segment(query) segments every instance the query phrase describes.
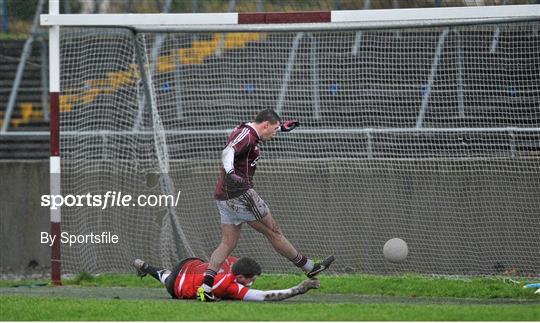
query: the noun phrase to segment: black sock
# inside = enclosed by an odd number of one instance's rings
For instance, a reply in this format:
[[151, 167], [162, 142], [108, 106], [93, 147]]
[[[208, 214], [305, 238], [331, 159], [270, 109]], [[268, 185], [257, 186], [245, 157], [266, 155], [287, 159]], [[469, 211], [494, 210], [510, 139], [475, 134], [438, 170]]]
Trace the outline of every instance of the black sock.
[[213, 270], [209, 269], [207, 269], [204, 274], [203, 283], [209, 287], [213, 287], [215, 277], [217, 274], [218, 273]]
[[144, 269], [144, 273], [145, 272], [150, 275], [157, 280], [161, 282], [158, 272], [164, 270], [164, 268], [160, 268], [152, 266], [148, 264], [147, 265]]

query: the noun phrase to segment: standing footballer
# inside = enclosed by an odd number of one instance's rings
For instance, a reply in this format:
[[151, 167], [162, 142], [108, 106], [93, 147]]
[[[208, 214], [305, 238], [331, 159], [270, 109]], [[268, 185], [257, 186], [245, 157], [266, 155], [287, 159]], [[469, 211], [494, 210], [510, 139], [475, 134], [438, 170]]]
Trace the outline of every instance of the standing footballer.
[[328, 257], [320, 263], [316, 263], [299, 252], [284, 235], [266, 204], [254, 189], [253, 179], [259, 154], [259, 143], [272, 139], [278, 130], [289, 132], [298, 126], [299, 122], [295, 120], [289, 120], [280, 125], [281, 120], [278, 114], [272, 109], [267, 109], [258, 113], [254, 121], [238, 125], [229, 136], [227, 145], [222, 153], [222, 166], [220, 174], [215, 190], [214, 195], [221, 218], [221, 242], [212, 254], [208, 268], [204, 273], [203, 284], [197, 291], [197, 298], [202, 301], [213, 301], [217, 300], [213, 293], [215, 278], [222, 264], [235, 248], [240, 235], [242, 224], [246, 223], [266, 237], [276, 251], [289, 260], [295, 265], [305, 271], [307, 276], [311, 278], [328, 268], [334, 260], [333, 256]]

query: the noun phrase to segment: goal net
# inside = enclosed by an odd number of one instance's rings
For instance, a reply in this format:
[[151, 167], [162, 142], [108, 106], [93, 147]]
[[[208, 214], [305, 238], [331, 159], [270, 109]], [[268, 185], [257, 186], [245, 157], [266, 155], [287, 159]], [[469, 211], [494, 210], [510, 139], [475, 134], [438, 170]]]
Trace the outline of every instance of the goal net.
[[[190, 255], [207, 259], [220, 241], [220, 218], [212, 197], [228, 132], [239, 123], [251, 121], [260, 109], [273, 108], [285, 119], [296, 118], [303, 124], [291, 133], [281, 133], [262, 146], [254, 185], [291, 242], [304, 254], [317, 260], [332, 253], [337, 259], [332, 272], [459, 274], [472, 275], [497, 274], [539, 275], [540, 271], [540, 115], [540, 47], [539, 20], [487, 24], [455, 24], [451, 26], [351, 28], [347, 30], [286, 30], [188, 32], [179, 30], [138, 31], [120, 27], [62, 27], [60, 37], [61, 194], [104, 194], [108, 191], [134, 195], [179, 195], [177, 206], [154, 206], [62, 207], [62, 231], [80, 235], [110, 232], [120, 237], [117, 244], [78, 243], [62, 246], [62, 272], [128, 272], [134, 257], [167, 267]], [[234, 255], [251, 257], [260, 262], [265, 272], [296, 272], [294, 265], [276, 253], [262, 235], [245, 226]], [[407, 241], [410, 253], [405, 261], [396, 265], [385, 260], [382, 251], [384, 243], [395, 236]]]

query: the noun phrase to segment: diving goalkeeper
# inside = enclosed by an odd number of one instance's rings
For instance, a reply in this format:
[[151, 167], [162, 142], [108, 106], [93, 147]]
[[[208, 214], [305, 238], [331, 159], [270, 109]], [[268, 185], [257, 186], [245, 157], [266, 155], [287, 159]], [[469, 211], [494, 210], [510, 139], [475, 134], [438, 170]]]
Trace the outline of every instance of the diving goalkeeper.
[[[249, 288], [261, 274], [261, 267], [257, 262], [249, 258], [239, 258], [229, 256], [223, 263], [221, 269], [216, 277], [217, 282], [214, 288], [213, 292], [215, 296], [221, 299], [252, 301], [278, 301], [306, 293], [309, 289], [319, 288], [320, 284], [318, 280], [314, 279], [308, 279], [296, 286], [282, 290], [274, 290], [264, 291]], [[175, 299], [195, 299], [197, 296], [197, 289], [202, 285], [203, 279], [203, 274], [210, 265], [197, 258], [187, 258], [180, 262], [173, 271], [167, 269], [155, 267], [137, 258], [132, 265], [136, 268], [138, 276], [143, 277], [148, 274], [162, 283], [170, 295]]]

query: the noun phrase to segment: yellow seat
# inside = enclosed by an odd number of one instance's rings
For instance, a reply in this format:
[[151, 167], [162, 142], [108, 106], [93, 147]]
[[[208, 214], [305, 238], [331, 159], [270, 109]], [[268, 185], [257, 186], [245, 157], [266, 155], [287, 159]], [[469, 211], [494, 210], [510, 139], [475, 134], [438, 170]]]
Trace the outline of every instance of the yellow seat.
[[23, 103], [19, 104], [19, 109], [21, 110], [21, 114], [22, 120], [26, 121], [27, 122], [31, 119], [33, 111], [33, 104], [31, 103]]
[[12, 127], [17, 128], [22, 124], [28, 124], [28, 121], [23, 120], [22, 118], [12, 118], [10, 121]]
[[73, 103], [76, 103], [78, 100], [78, 96], [74, 95], [60, 95], [60, 112], [69, 112], [71, 111], [73, 107]]
[[88, 87], [93, 88], [109, 88], [112, 86], [111, 83], [110, 79], [106, 78], [108, 79], [93, 79], [85, 81], [85, 83]]
[[157, 63], [157, 68], [158, 72], [162, 73], [169, 72], [173, 71], [175, 66], [175, 59], [174, 55], [163, 55], [165, 56], [160, 56]]

